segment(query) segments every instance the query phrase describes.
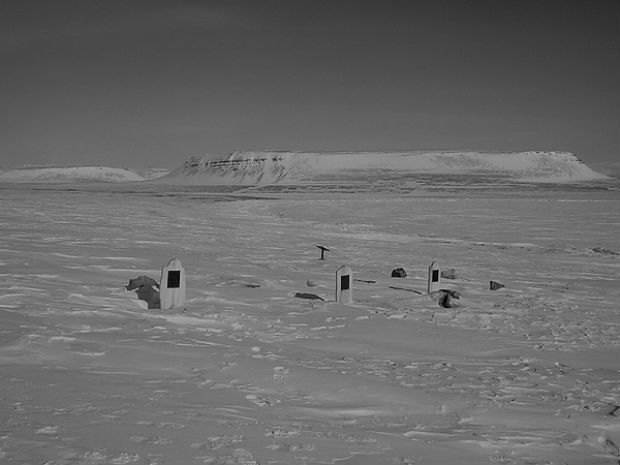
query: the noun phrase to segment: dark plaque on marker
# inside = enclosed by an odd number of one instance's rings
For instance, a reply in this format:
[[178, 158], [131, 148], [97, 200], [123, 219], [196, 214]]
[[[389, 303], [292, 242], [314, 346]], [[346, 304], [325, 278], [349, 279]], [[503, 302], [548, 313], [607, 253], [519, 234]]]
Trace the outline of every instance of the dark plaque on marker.
[[179, 288], [180, 286], [181, 272], [180, 270], [169, 270], [168, 273], [167, 287], [170, 288]]
[[348, 290], [350, 287], [350, 275], [344, 275], [346, 276], [341, 276], [341, 290]]
[[432, 273], [432, 282], [438, 282], [440, 278], [440, 271], [438, 270], [433, 270]]

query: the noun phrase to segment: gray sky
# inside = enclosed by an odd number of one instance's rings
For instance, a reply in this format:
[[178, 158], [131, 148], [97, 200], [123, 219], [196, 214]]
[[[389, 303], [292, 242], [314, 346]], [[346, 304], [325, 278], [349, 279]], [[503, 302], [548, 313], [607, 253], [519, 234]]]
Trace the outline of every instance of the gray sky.
[[248, 149], [301, 150], [421, 150], [429, 149], [516, 150], [570, 150], [588, 163], [620, 159], [620, 3], [616, 0], [453, 0], [354, 1], [342, 0], [104, 0], [1, 0], [0, 5], [0, 98], [0, 168], [32, 164], [95, 164], [130, 167], [176, 167], [191, 155], [216, 154]]

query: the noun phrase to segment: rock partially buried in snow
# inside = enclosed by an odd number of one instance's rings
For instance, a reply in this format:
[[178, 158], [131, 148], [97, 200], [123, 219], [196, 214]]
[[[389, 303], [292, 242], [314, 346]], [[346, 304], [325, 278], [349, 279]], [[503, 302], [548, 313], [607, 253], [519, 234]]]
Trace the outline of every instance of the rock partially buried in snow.
[[136, 290], [138, 298], [146, 302], [148, 309], [156, 309], [160, 308], [159, 284], [154, 279], [144, 275], [134, 279], [130, 279], [129, 283], [126, 287], [127, 291]]
[[311, 300], [319, 300], [324, 301], [324, 299], [316, 294], [310, 293], [301, 293], [297, 292], [294, 296], [297, 298], [299, 298]]
[[604, 247], [596, 247], [592, 248], [592, 250], [593, 252], [602, 254], [618, 256], [620, 253], [617, 252], [606, 248]]
[[440, 289], [440, 290], [432, 292], [429, 295], [431, 298], [437, 301], [438, 305], [444, 308], [452, 308], [456, 306], [454, 302], [455, 299], [460, 299], [461, 295], [458, 291], [446, 289]]
[[405, 278], [407, 275], [405, 268], [399, 267], [391, 271], [391, 277], [396, 278]]
[[130, 291], [134, 290], [146, 285], [155, 286], [153, 287], [159, 288], [159, 283], [151, 277], [144, 275], [129, 280], [129, 284], [125, 288]]

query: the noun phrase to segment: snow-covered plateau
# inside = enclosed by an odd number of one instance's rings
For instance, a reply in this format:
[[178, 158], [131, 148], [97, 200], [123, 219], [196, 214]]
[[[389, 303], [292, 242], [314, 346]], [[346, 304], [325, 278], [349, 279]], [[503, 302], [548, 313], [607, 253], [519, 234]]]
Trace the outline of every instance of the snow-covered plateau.
[[143, 181], [144, 177], [129, 169], [98, 166], [44, 166], [42, 167], [28, 167], [0, 170], [0, 182], [43, 183], [94, 182], [92, 181], [113, 182], [120, 182]]
[[192, 157], [182, 166], [158, 180], [163, 183], [222, 185], [235, 184], [254, 185], [277, 184], [295, 184], [350, 179], [382, 179], [415, 175], [456, 175], [501, 177], [521, 181], [546, 182], [573, 182], [599, 180], [607, 177], [594, 171], [569, 152], [444, 152], [311, 152], [238, 151], [222, 158], [202, 157]]
[[[499, 177], [450, 175], [378, 178], [380, 165], [353, 181], [225, 187], [189, 185], [163, 183], [0, 184], [0, 430], [0, 464], [94, 465], [297, 464], [364, 465], [416, 464], [615, 465], [620, 459], [620, 198], [617, 181], [570, 184], [516, 183]], [[186, 269], [186, 301], [182, 309], [149, 309], [126, 284], [143, 274], [159, 281], [161, 268], [176, 256]], [[428, 266], [435, 261], [445, 272], [440, 287], [461, 295], [448, 309], [427, 293]], [[352, 268], [352, 305], [335, 302], [336, 270], [345, 264]], [[573, 166], [577, 174], [588, 171], [569, 157], [559, 166]], [[405, 268], [406, 278], [390, 278], [392, 269]], [[328, 248], [322, 261], [317, 244]], [[491, 291], [490, 281], [505, 287]]]

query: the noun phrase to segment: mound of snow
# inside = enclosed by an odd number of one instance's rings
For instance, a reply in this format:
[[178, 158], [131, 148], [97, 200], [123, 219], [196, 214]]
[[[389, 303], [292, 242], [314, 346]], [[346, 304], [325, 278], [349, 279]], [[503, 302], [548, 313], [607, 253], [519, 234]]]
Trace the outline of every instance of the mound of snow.
[[192, 157], [180, 167], [158, 181], [174, 184], [227, 185], [264, 185], [280, 183], [291, 184], [372, 177], [380, 179], [386, 177], [421, 174], [461, 175], [488, 175], [525, 181], [546, 182], [572, 182], [604, 179], [605, 176], [592, 170], [571, 153], [563, 152], [512, 152], [508, 153], [492, 152], [447, 152], [441, 151], [423, 152], [307, 152], [252, 151], [248, 152], [235, 152], [223, 158], [217, 159]]
[[85, 167], [30, 167], [7, 170], [0, 172], [0, 182], [49, 183], [84, 182], [92, 181], [115, 182], [120, 182], [143, 181], [145, 178], [130, 170], [121, 168], [114, 168], [99, 166], [89, 166]]

